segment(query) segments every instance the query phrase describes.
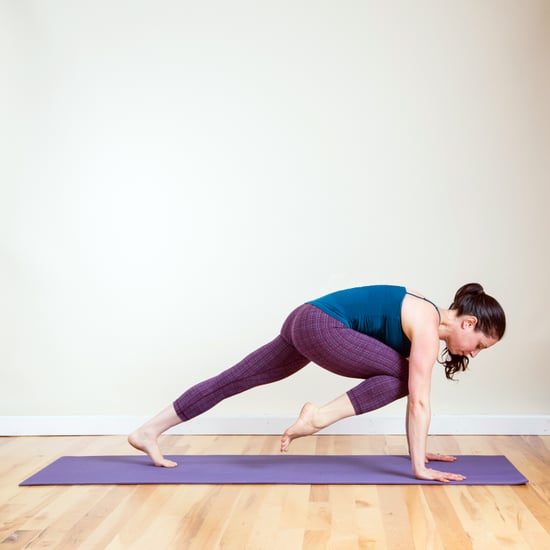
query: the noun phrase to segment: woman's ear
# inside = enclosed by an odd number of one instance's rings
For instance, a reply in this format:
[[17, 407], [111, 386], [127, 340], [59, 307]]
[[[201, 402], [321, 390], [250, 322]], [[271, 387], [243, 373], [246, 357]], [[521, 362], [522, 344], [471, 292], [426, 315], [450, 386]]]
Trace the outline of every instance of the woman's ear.
[[469, 328], [475, 328], [475, 325], [476, 327], [478, 321], [476, 317], [474, 316], [465, 316], [462, 320], [461, 326], [466, 329]]

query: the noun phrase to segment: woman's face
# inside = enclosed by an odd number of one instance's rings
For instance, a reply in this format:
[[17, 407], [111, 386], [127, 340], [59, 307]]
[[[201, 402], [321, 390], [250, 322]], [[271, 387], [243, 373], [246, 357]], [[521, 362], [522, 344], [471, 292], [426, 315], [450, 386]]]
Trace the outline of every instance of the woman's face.
[[453, 331], [449, 335], [446, 340], [446, 344], [449, 352], [455, 355], [474, 357], [482, 350], [494, 345], [499, 339], [489, 336], [482, 332], [476, 330], [477, 319], [472, 316], [463, 316], [458, 318]]

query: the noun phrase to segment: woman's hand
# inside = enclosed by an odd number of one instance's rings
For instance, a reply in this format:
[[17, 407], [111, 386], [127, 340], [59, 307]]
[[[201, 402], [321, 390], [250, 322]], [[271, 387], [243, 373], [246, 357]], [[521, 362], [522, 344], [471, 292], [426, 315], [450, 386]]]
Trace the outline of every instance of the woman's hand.
[[425, 480], [431, 480], [443, 482], [456, 481], [461, 481], [466, 479], [464, 475], [453, 473], [440, 471], [428, 468], [425, 468], [420, 471], [415, 472], [415, 478]]
[[[441, 471], [429, 468], [424, 468], [414, 474], [417, 479], [440, 481], [442, 482], [457, 481], [461, 481], [467, 478], [461, 474], [459, 474]], [[431, 461], [452, 462], [456, 461], [456, 457], [448, 455], [426, 453], [425, 460], [426, 464]]]
[[426, 453], [425, 462], [426, 464], [431, 461], [453, 462], [456, 461], [456, 457], [447, 455], [438, 454]]

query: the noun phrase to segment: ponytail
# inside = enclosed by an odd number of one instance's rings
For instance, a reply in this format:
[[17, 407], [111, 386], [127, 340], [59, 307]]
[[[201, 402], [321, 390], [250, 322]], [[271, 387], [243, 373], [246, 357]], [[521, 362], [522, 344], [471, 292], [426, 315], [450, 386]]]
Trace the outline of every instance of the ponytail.
[[[475, 330], [480, 331], [489, 336], [498, 340], [502, 338], [504, 334], [506, 326], [505, 314], [499, 303], [492, 297], [486, 294], [482, 286], [477, 283], [470, 283], [459, 288], [455, 295], [454, 299], [450, 306], [450, 310], [455, 310], [457, 316], [470, 315], [476, 317], [477, 321]], [[456, 372], [464, 371], [468, 366], [470, 359], [466, 356], [451, 354], [446, 347], [443, 352], [443, 358], [439, 361], [445, 368], [445, 372], [448, 379], [453, 380]]]

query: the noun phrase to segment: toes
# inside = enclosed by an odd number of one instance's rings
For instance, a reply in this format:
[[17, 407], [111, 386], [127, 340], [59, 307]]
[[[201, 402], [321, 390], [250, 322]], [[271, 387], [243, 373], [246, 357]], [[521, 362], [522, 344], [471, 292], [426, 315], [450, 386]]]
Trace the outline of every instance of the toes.
[[285, 433], [281, 439], [281, 444], [280, 448], [281, 452], [287, 452], [288, 450], [289, 445], [291, 441], [290, 437]]

